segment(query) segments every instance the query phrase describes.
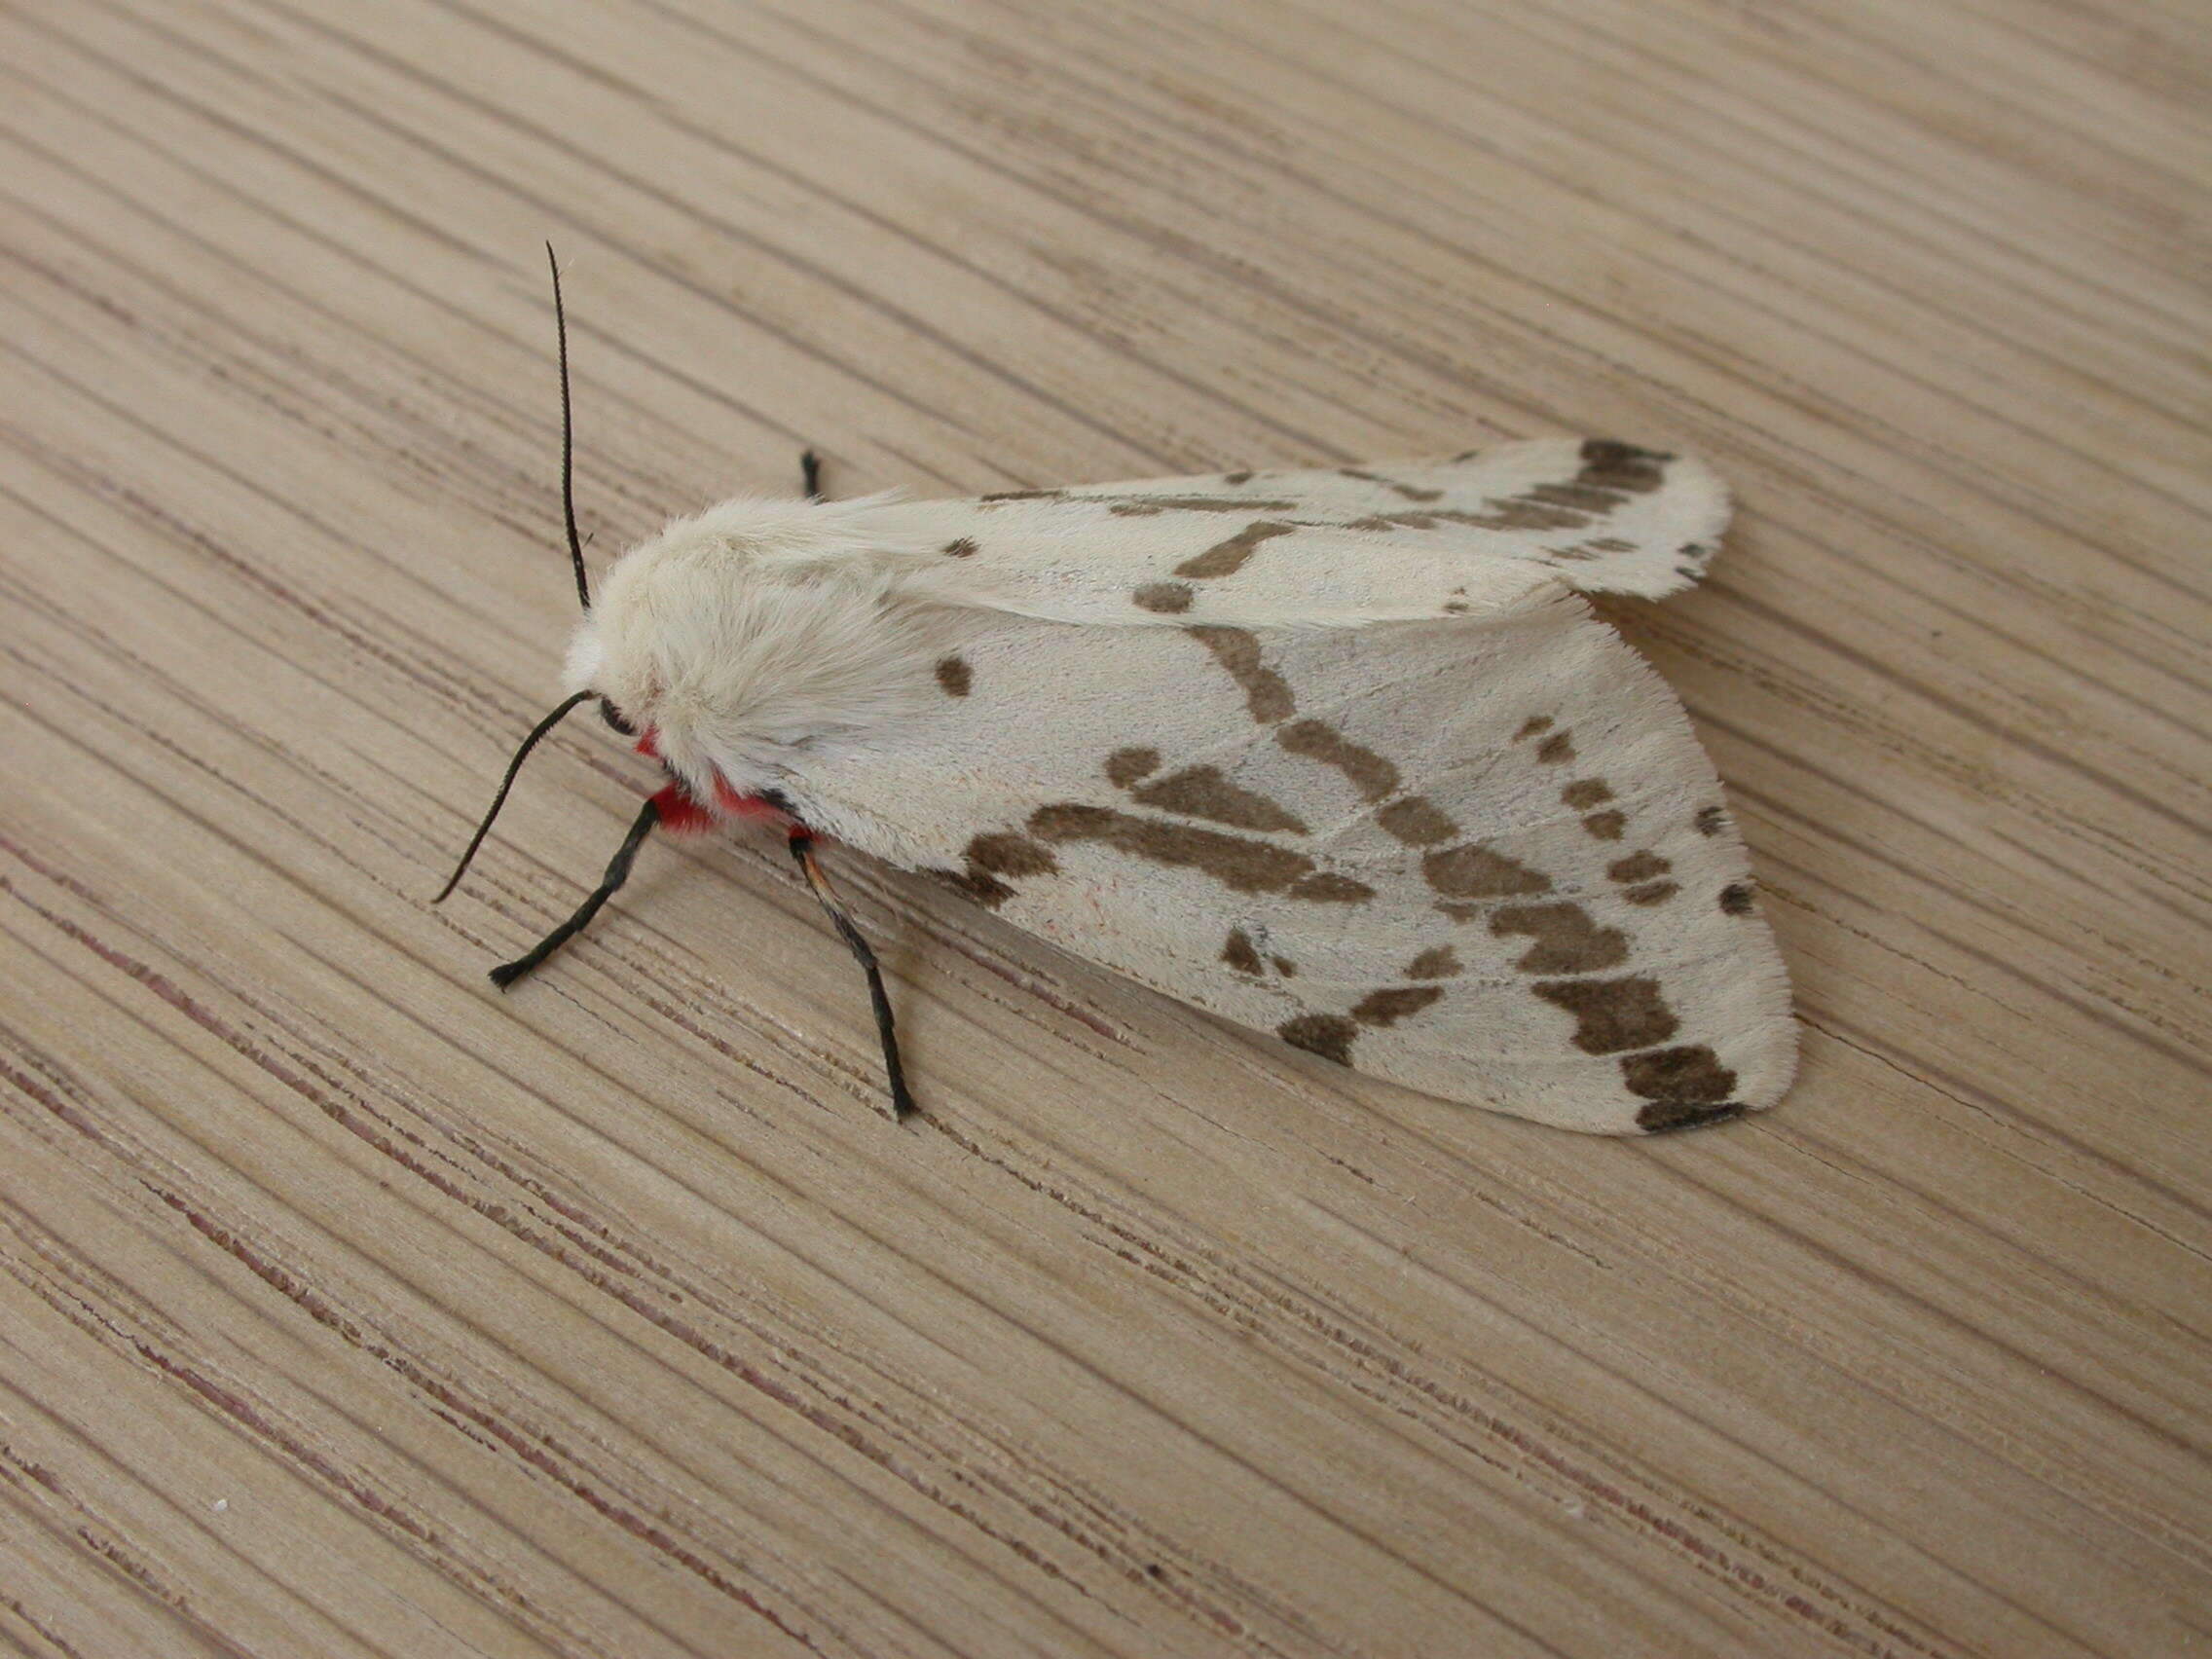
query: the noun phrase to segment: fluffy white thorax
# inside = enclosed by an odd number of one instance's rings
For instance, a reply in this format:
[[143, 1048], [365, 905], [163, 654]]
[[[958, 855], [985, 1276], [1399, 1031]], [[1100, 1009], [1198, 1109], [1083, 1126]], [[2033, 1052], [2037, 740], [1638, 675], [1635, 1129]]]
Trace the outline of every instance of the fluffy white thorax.
[[639, 731], [651, 731], [660, 756], [702, 802], [716, 799], [716, 776], [743, 793], [781, 786], [795, 756], [893, 725], [927, 695], [940, 622], [930, 607], [899, 597], [898, 576], [921, 551], [898, 527], [887, 497], [830, 503], [739, 498], [671, 523], [608, 568], [567, 653], [567, 688], [603, 694]]

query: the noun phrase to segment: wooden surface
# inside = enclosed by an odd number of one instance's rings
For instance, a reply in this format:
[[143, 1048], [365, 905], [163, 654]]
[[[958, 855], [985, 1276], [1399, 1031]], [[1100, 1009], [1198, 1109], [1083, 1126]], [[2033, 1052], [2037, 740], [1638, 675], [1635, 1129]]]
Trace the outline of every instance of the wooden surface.
[[[0, 585], [8, 779], [0, 833], [0, 1649], [36, 1655], [1881, 1655], [2212, 1653], [2207, 1051], [2208, 378], [2212, 58], [2198, 0], [12, 0], [0, 13]], [[596, 554], [733, 489], [786, 489], [802, 440], [826, 450], [834, 487], [946, 493], [1248, 465], [1349, 462], [1567, 431], [1699, 448], [1729, 473], [1745, 509], [1713, 581], [1681, 602], [1618, 613], [1685, 697], [1731, 789], [1798, 986], [1807, 1059], [1795, 1095], [1766, 1119], [1669, 1141], [1595, 1143], [1366, 1084], [1054, 955], [923, 882], [843, 861], [890, 964], [927, 1115], [893, 1130], [852, 969], [772, 844], [660, 846], [598, 931], [511, 997], [482, 975], [571, 908], [619, 838], [644, 769], [588, 720], [547, 745], [463, 893], [425, 903], [555, 676], [573, 602], [559, 548], [545, 237], [566, 256], [579, 377], [581, 503]]]

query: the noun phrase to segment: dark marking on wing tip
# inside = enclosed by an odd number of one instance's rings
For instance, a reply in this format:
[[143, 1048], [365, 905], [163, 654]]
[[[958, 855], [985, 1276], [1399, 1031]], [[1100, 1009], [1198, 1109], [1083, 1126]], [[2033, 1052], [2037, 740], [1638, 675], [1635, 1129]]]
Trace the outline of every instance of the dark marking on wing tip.
[[1750, 883], [1735, 883], [1724, 888], [1719, 895], [1719, 907], [1725, 913], [1732, 915], [1742, 915], [1751, 912], [1754, 908], [1755, 897], [1753, 889]]
[[935, 666], [935, 676], [938, 683], [946, 695], [957, 698], [969, 696], [974, 677], [970, 665], [960, 655], [952, 654], [940, 659]]
[[1737, 1089], [1737, 1073], [1721, 1064], [1710, 1046], [1696, 1045], [1655, 1050], [1624, 1056], [1619, 1063], [1624, 1081], [1632, 1092], [1659, 1104], [1680, 1107], [1705, 1106], [1727, 1102]]
[[1222, 474], [1223, 484], [1235, 487], [1246, 484], [1253, 478], [1254, 473], [1248, 469]]
[[1514, 741], [1518, 742], [1523, 741], [1550, 729], [1554, 722], [1551, 716], [1534, 716], [1528, 719], [1515, 734]]
[[1276, 1028], [1276, 1034], [1286, 1043], [1344, 1066], [1350, 1066], [1350, 1049], [1360, 1030], [1355, 1022], [1341, 1015], [1323, 1014], [1306, 1014], [1285, 1022]]
[[1701, 809], [1694, 818], [1693, 825], [1697, 831], [1708, 836], [1717, 834], [1727, 824], [1727, 815], [1723, 806], [1712, 805]]
[[1535, 751], [1537, 761], [1546, 764], [1561, 764], [1571, 760], [1576, 756], [1569, 732], [1563, 730], [1549, 735]]
[[1638, 464], [1664, 464], [1677, 459], [1672, 453], [1646, 450], [1616, 439], [1591, 438], [1582, 443], [1579, 455], [1586, 467], [1612, 469]]
[[972, 538], [963, 536], [954, 539], [945, 544], [941, 551], [944, 555], [957, 558], [964, 558], [972, 556], [978, 551], [978, 543]]
[[1152, 612], [1165, 614], [1179, 614], [1189, 610], [1194, 597], [1192, 587], [1181, 582], [1156, 582], [1135, 589], [1132, 598], [1137, 607]]
[[1640, 1109], [1636, 1120], [1638, 1126], [1648, 1135], [1666, 1134], [1714, 1125], [1745, 1116], [1749, 1108], [1738, 1102], [1708, 1104], [1674, 1101], [1653, 1101]]
[[1472, 608], [1465, 601], [1450, 601], [1442, 608], [1444, 613], [1456, 615], [1466, 613]]

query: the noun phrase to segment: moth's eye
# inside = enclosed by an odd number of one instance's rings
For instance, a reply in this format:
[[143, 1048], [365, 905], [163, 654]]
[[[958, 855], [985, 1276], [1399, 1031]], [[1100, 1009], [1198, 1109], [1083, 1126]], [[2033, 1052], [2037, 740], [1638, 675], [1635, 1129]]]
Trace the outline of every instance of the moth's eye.
[[606, 723], [616, 732], [625, 737], [633, 737], [637, 734], [634, 727], [608, 699], [602, 697], [600, 701], [600, 713]]

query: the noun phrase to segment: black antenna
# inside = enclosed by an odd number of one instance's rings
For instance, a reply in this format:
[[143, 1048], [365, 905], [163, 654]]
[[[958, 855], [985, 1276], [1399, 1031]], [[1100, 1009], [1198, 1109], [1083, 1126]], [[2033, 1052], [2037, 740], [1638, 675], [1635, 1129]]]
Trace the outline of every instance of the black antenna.
[[831, 920], [839, 936], [863, 967], [870, 996], [883, 1055], [895, 1123], [917, 1109], [905, 1084], [891, 1007], [874, 954], [830, 885], [813, 851], [813, 834], [802, 828], [791, 832], [790, 849], [812, 892]]
[[574, 509], [572, 452], [572, 416], [567, 335], [559, 269], [550, 240], [545, 243], [552, 278], [558, 339], [562, 420], [562, 489], [566, 530], [581, 608], [588, 612], [592, 604]]
[[571, 695], [539, 720], [523, 740], [508, 766], [491, 806], [477, 828], [459, 864], [431, 903], [440, 903], [454, 891], [487, 835], [503, 804], [525, 759], [536, 744], [566, 716], [595, 693], [584, 691]]
[[541, 965], [570, 939], [586, 927], [605, 903], [625, 883], [638, 851], [660, 818], [657, 801], [647, 796], [614, 857], [608, 863], [601, 883], [570, 918], [558, 926], [525, 956], [490, 970], [489, 978], [503, 990]]

